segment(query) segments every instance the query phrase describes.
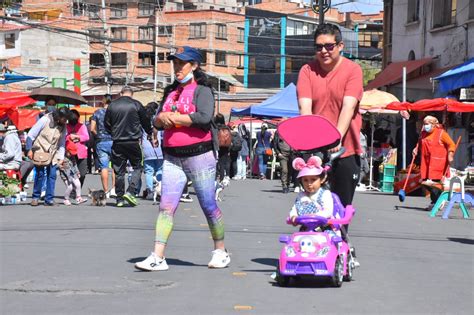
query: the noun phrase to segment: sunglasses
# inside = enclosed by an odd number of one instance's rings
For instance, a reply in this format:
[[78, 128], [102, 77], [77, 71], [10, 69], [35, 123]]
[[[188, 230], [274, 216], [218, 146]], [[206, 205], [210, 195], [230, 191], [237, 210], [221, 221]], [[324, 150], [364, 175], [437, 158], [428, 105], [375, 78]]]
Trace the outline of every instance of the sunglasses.
[[329, 52], [333, 51], [334, 49], [338, 44], [339, 43], [329, 43], [325, 44], [315, 44], [316, 51], [320, 52], [324, 48]]

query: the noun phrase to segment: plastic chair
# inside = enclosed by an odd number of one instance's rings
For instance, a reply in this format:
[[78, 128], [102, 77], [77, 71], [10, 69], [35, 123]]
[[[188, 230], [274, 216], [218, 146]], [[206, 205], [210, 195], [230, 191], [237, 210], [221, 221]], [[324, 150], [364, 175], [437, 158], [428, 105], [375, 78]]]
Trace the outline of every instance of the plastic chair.
[[[470, 216], [465, 204], [466, 203], [474, 204], [474, 199], [472, 195], [468, 193], [465, 193], [464, 186], [464, 179], [459, 176], [454, 176], [450, 181], [450, 186], [449, 191], [444, 191], [440, 196], [436, 202], [430, 213], [430, 217], [435, 217], [441, 206], [448, 202], [447, 206], [443, 213], [442, 218], [444, 219], [448, 219], [453, 206], [456, 202], [459, 204], [464, 218], [469, 218]], [[460, 185], [460, 192], [453, 192], [453, 188], [456, 183]]]

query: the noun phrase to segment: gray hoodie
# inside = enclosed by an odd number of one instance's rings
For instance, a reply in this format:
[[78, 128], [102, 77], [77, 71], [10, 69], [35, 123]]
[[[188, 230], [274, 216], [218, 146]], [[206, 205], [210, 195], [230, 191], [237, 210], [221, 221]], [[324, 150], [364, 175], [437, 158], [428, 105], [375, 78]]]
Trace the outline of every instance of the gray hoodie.
[[20, 166], [22, 159], [22, 146], [16, 129], [10, 130], [6, 132], [2, 148], [0, 154], [0, 163], [6, 164], [12, 162], [17, 162]]

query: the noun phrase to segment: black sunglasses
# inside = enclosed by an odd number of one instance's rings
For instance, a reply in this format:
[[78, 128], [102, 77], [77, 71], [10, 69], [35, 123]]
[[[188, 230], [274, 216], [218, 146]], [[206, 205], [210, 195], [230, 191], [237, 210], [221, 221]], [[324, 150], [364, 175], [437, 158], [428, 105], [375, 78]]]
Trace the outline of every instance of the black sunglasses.
[[324, 48], [329, 52], [334, 50], [334, 49], [339, 43], [335, 42], [337, 43], [318, 44], [315, 44], [316, 51], [320, 52]]

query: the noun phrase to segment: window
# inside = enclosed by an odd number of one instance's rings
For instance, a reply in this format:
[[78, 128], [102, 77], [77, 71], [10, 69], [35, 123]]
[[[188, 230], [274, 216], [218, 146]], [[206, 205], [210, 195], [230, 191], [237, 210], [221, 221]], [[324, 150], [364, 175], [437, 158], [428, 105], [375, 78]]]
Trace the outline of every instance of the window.
[[150, 3], [139, 3], [138, 6], [138, 15], [141, 16], [149, 16], [153, 15], [154, 11], [154, 5]]
[[139, 61], [139, 65], [142, 66], [153, 66], [155, 62], [154, 58], [155, 60], [154, 52], [139, 52], [138, 55]]
[[309, 35], [313, 34], [316, 25], [314, 24], [303, 22], [302, 21], [288, 20], [287, 22], [287, 26], [286, 30], [287, 32], [286, 36], [305, 35]]
[[138, 31], [139, 33], [139, 40], [153, 40], [154, 29], [155, 28], [146, 26], [147, 27], [139, 27]]
[[116, 40], [117, 41], [122, 41], [127, 40], [127, 28], [125, 27], [112, 27], [111, 30], [111, 38]]
[[238, 55], [238, 68], [244, 68], [245, 58], [245, 56], [243, 55]]
[[380, 48], [382, 47], [382, 43], [381, 39], [383, 38], [382, 32], [370, 31], [365, 30], [361, 30], [358, 34], [359, 46], [362, 47], [367, 47]]
[[471, 1], [469, 4], [469, 13], [468, 18], [470, 19], [474, 19], [474, 2]]
[[201, 65], [205, 65], [207, 62], [207, 51], [202, 49], [198, 49], [198, 50], [200, 53], [202, 57], [202, 60]]
[[238, 37], [237, 41], [240, 42], [244, 42], [245, 30], [244, 28], [238, 28]]
[[158, 26], [158, 36], [162, 36], [161, 37], [165, 36], [169, 36], [173, 34], [173, 26], [169, 25], [161, 25], [163, 26]]
[[167, 61], [167, 57], [171, 54], [168, 52], [159, 52], [158, 55], [158, 61]]
[[419, 4], [420, 6], [419, 0], [411, 0], [413, 1], [408, 1], [408, 6], [407, 4], [408, 9], [407, 14], [407, 23], [414, 22], [419, 20]]
[[127, 64], [127, 53], [112, 53], [111, 56], [111, 66], [121, 67], [122, 66], [126, 66]]
[[450, 25], [455, 23], [456, 13], [456, 6], [457, 0], [433, 0], [433, 28], [436, 28], [445, 26]]
[[85, 10], [86, 12], [87, 8], [86, 4], [77, 2], [74, 2], [73, 5], [72, 10], [73, 16], [81, 16], [85, 15]]
[[216, 51], [215, 54], [215, 65], [219, 65], [224, 66], [226, 65], [226, 53], [222, 51]]
[[206, 24], [204, 23], [193, 23], [191, 24], [190, 25], [190, 33], [189, 37], [194, 39], [201, 38], [206, 38]]
[[15, 47], [15, 34], [13, 33], [8, 33], [6, 34], [5, 35], [5, 49], [14, 49]]
[[227, 39], [227, 26], [223, 24], [217, 24], [217, 29], [216, 38], [219, 39]]
[[104, 41], [105, 33], [103, 29], [92, 29], [88, 31], [89, 33], [89, 41], [92, 43], [103, 43]]
[[110, 17], [112, 18], [119, 19], [126, 18], [127, 16], [127, 4], [125, 3], [116, 3], [114, 4], [110, 4]]
[[91, 53], [89, 56], [89, 61], [90, 67], [103, 67], [105, 66], [105, 62], [104, 55], [100, 53]]
[[87, 14], [90, 19], [99, 19], [100, 9], [101, 8], [97, 5], [89, 4], [87, 6]]

